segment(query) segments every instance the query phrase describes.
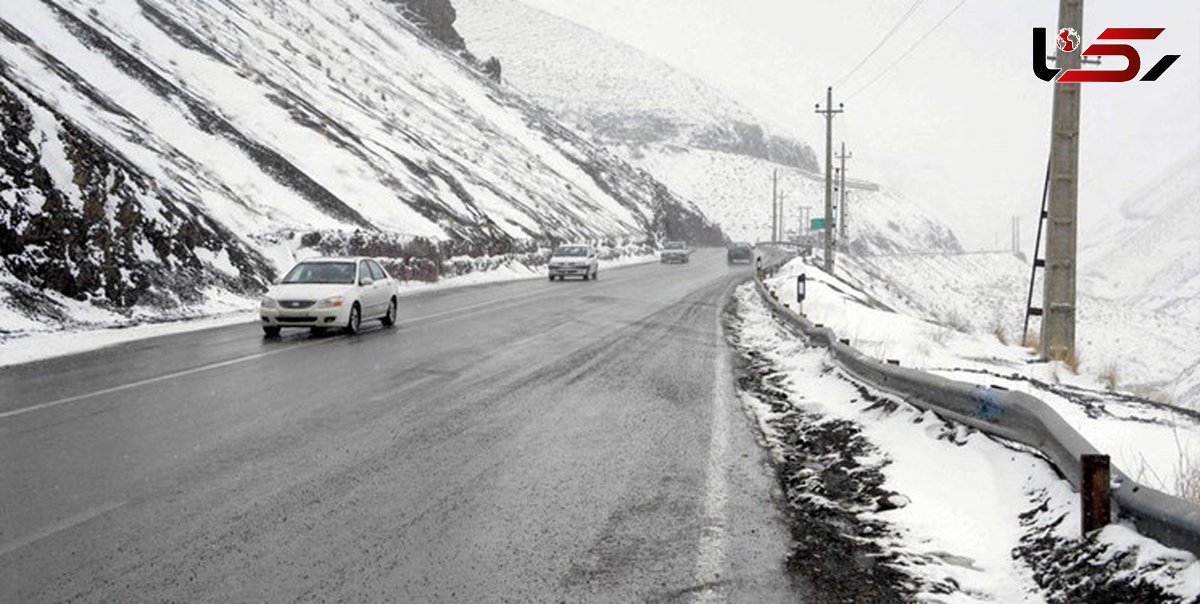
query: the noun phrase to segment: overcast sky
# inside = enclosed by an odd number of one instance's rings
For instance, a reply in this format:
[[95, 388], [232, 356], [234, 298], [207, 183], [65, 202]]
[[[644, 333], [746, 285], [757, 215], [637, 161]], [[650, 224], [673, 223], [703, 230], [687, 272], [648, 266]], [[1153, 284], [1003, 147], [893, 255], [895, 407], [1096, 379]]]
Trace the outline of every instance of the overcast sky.
[[[835, 122], [835, 144], [844, 139], [855, 157], [849, 164], [852, 176], [880, 181], [940, 214], [972, 250], [1008, 244], [1010, 216], [1021, 216], [1024, 242], [1031, 248], [1048, 150], [1052, 85], [1035, 78], [1029, 65], [1032, 27], [1057, 28], [1057, 3], [1045, 0], [969, 0], [908, 57], [875, 79], [961, 0], [924, 0], [897, 33], [854, 75], [835, 88], [835, 102], [845, 102], [846, 113]], [[823, 2], [795, 0], [523, 0], [613, 37], [721, 88], [771, 124], [808, 140], [823, 155], [823, 120], [813, 112], [815, 102], [823, 101], [825, 88], [843, 78], [902, 17], [914, 0]], [[1200, 0], [1147, 1], [1087, 0], [1082, 31], [1085, 46], [1105, 27], [1167, 27], [1157, 41], [1136, 43], [1145, 72], [1165, 53], [1183, 57], [1155, 83], [1083, 84], [1080, 219], [1085, 230], [1107, 216], [1159, 173], [1200, 145]], [[1123, 68], [1121, 59], [1111, 59], [1108, 68]]]

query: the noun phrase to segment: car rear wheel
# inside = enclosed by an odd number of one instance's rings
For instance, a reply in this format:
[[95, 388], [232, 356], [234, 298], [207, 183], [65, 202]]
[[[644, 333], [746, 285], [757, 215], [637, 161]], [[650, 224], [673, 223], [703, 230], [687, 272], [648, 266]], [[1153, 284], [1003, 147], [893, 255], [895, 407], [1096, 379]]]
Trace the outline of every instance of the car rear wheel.
[[359, 333], [361, 326], [361, 310], [359, 304], [355, 303], [351, 309], [347, 324], [344, 329], [345, 333], [351, 335]]
[[391, 298], [391, 299], [385, 316], [381, 318], [381, 324], [385, 327], [390, 327], [394, 326], [396, 322], [397, 304], [396, 297]]
[[262, 328], [265, 336], [273, 338], [279, 336], [281, 332], [281, 328], [278, 326], [263, 326]]

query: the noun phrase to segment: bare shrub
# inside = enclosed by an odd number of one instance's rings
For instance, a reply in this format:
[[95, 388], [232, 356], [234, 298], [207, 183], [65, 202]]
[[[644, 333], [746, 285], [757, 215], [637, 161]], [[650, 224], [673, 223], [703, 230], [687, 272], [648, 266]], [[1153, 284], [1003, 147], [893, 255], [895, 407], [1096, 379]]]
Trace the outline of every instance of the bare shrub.
[[936, 345], [943, 346], [947, 344], [951, 330], [936, 326], [935, 326], [926, 332], [926, 334]]
[[1180, 441], [1177, 429], [1173, 429], [1173, 434], [1177, 451], [1177, 457], [1175, 479], [1175, 492], [1177, 496], [1194, 504], [1200, 505], [1200, 456], [1194, 454]]
[[1040, 341], [1040, 336], [1035, 333], [1026, 333], [1023, 338], [1023, 346], [1035, 352], [1039, 352], [1041, 348]]
[[1099, 373], [1099, 377], [1108, 391], [1115, 391], [1119, 382], [1119, 367], [1117, 361], [1111, 361], [1104, 366]]
[[1074, 374], [1078, 375], [1078, 369], [1081, 361], [1080, 356], [1077, 352], [1072, 352], [1062, 359], [1064, 365]]
[[1006, 330], [1002, 325], [993, 325], [992, 333], [1002, 345], [1008, 345], [1009, 343]]
[[1200, 506], [1200, 458], [1194, 455], [1186, 457], [1181, 457], [1181, 463], [1176, 476], [1176, 493], [1179, 497]]
[[961, 333], [969, 333], [971, 330], [971, 325], [967, 318], [960, 313], [957, 309], [952, 309], [944, 313], [941, 322], [947, 326]]

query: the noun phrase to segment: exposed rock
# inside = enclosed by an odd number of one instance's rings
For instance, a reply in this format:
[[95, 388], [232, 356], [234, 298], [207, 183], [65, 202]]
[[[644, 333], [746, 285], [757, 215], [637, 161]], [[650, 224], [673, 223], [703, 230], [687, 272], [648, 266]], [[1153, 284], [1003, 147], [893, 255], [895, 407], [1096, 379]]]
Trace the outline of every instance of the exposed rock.
[[404, 15], [432, 38], [452, 50], [465, 50], [465, 43], [462, 37], [454, 27], [457, 14], [450, 0], [389, 0], [398, 6]]
[[[157, 187], [153, 180], [112, 149], [92, 137], [52, 109], [37, 102], [8, 79], [0, 78], [0, 123], [4, 124], [0, 153], [0, 268], [36, 291], [51, 291], [119, 312], [144, 303], [168, 308], [201, 300], [204, 289], [211, 286], [246, 294], [258, 291], [271, 278], [272, 268], [255, 252], [245, 247], [238, 238], [204, 217], [192, 204]], [[54, 306], [36, 300], [31, 290], [10, 287], [8, 292], [21, 291], [22, 307], [29, 311]], [[237, 274], [231, 274], [202, 260], [199, 249], [226, 258]], [[51, 173], [64, 160], [71, 173]], [[64, 154], [62, 158], [47, 158], [51, 146]]]

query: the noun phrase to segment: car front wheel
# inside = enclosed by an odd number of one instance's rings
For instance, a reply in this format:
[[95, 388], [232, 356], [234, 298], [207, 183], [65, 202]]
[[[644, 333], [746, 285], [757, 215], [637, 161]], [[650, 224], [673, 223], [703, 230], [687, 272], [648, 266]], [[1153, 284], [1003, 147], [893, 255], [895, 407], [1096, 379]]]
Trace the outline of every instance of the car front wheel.
[[278, 326], [263, 326], [262, 328], [265, 336], [272, 338], [279, 337], [282, 329]]
[[359, 305], [356, 302], [351, 309], [347, 324], [344, 329], [345, 333], [352, 335], [359, 333], [361, 326], [361, 310]]

